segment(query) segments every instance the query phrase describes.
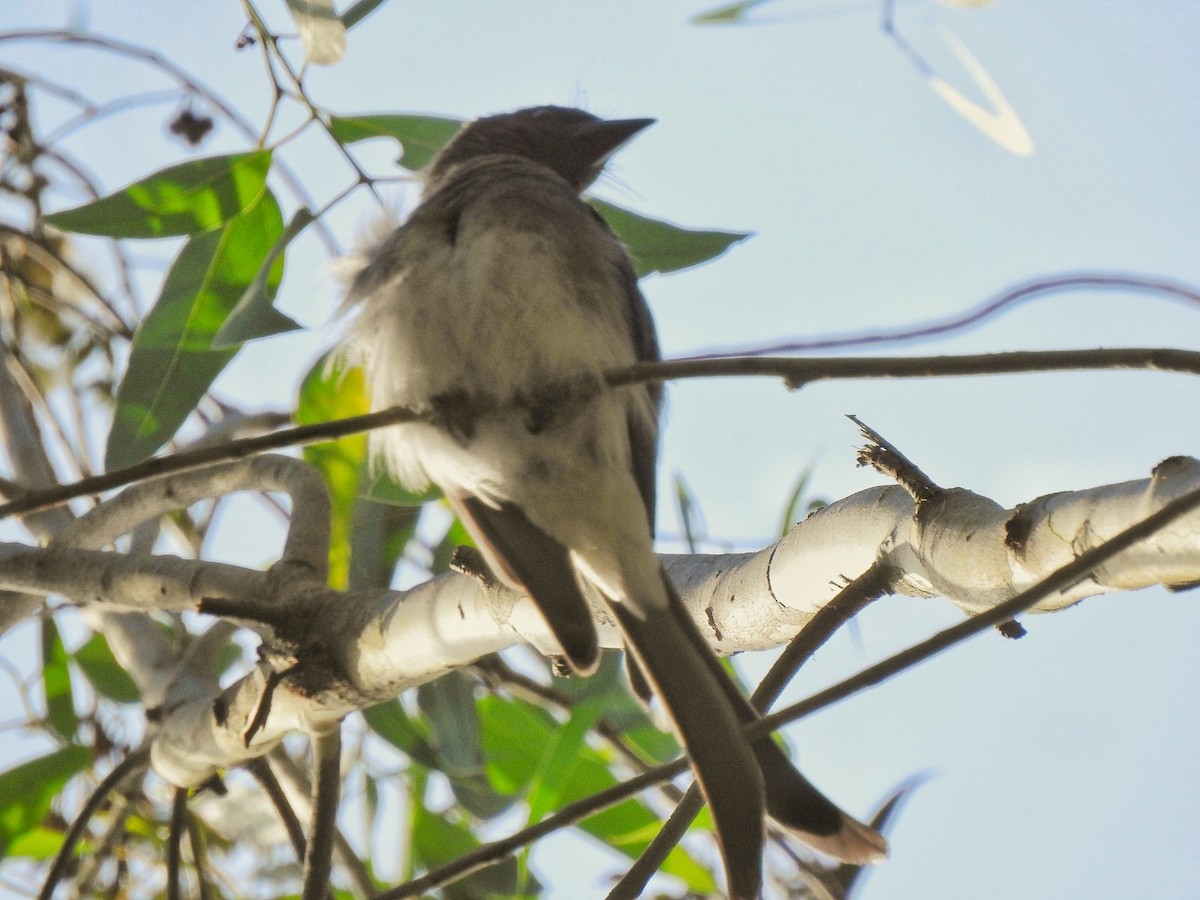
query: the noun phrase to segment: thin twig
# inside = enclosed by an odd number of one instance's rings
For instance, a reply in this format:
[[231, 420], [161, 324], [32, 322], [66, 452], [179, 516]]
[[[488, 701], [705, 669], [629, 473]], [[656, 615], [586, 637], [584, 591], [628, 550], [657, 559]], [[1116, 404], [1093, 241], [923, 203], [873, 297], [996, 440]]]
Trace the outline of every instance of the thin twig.
[[[158, 69], [203, 98], [207, 103], [226, 117], [248, 141], [257, 141], [257, 130], [231, 105], [220, 95], [168, 58], [148, 48], [110, 37], [68, 30], [50, 29], [23, 29], [0, 33], [0, 42], [33, 40], [86, 45], [140, 60]], [[315, 205], [299, 178], [281, 159], [275, 159], [272, 166], [302, 204], [311, 208]], [[338, 253], [336, 242], [323, 223], [317, 222], [317, 229], [331, 255]]]
[[38, 896], [39, 900], [49, 900], [63, 877], [87, 826], [109, 795], [120, 786], [122, 782], [140, 769], [145, 769], [149, 762], [149, 746], [145, 745], [133, 751], [115, 766], [99, 783], [85, 802], [69, 829], [49, 871]]
[[303, 865], [306, 853], [306, 840], [300, 820], [288, 799], [286, 794], [265, 757], [258, 757], [247, 763], [245, 767], [263, 789], [276, 811], [288, 835], [299, 864]]
[[304, 860], [302, 900], [325, 900], [330, 890], [333, 850], [337, 831], [336, 819], [340, 790], [341, 730], [340, 725], [326, 732], [312, 735], [313, 801], [309, 832], [310, 838]]
[[696, 356], [703, 358], [718, 358], [747, 355], [774, 355], [787, 353], [823, 351], [927, 339], [960, 331], [1038, 294], [1088, 290], [1134, 291], [1160, 295], [1185, 301], [1194, 306], [1200, 306], [1200, 287], [1152, 276], [1099, 271], [1095, 272], [1068, 272], [1038, 277], [1006, 289], [986, 300], [974, 309], [945, 319], [926, 322], [887, 331], [792, 340], [751, 349], [735, 349], [713, 350]]
[[[358, 183], [366, 185], [380, 205], [384, 206], [384, 201], [369, 176], [346, 146], [333, 135], [322, 113], [312, 101], [304, 87], [301, 77], [296, 74], [285, 56], [279, 48], [278, 38], [267, 27], [254, 5], [253, 0], [243, 0], [243, 6], [263, 44], [271, 48], [280, 66], [287, 76], [298, 99], [307, 109], [311, 120], [318, 122], [329, 137], [340, 154], [355, 173]], [[279, 90], [278, 81], [275, 89]]]
[[[646, 382], [721, 376], [771, 376], [783, 378], [793, 389], [817, 381], [849, 379], [935, 377], [1051, 371], [1116, 369], [1168, 371], [1200, 374], [1200, 352], [1165, 348], [1120, 348], [1064, 351], [1038, 351], [931, 357], [798, 359], [783, 357], [738, 357], [711, 359], [682, 359], [640, 364], [607, 372], [603, 380], [612, 388]], [[164, 456], [65, 485], [34, 492], [0, 505], [0, 518], [57, 506], [71, 499], [116, 488], [145, 479], [245, 457], [265, 451], [329, 440], [378, 428], [424, 419], [429, 413], [405, 407], [394, 407], [377, 412], [317, 423], [235, 441], [219, 447], [208, 447]]]
[[181, 900], [182, 837], [186, 828], [188, 789], [176, 787], [172, 805], [167, 844], [166, 863], [167, 895], [168, 900]]

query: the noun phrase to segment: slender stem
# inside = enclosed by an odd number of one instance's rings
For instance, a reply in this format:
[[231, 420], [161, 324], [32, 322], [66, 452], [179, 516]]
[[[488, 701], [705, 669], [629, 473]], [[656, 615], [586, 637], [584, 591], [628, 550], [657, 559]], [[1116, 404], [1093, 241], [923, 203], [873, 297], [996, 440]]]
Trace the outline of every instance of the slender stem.
[[91, 820], [111, 793], [119, 788], [123, 781], [138, 771], [147, 768], [149, 760], [149, 746], [144, 746], [133, 751], [114, 767], [99, 783], [88, 798], [68, 830], [38, 896], [39, 900], [50, 900], [56, 888], [65, 875], [76, 848]]
[[[252, 0], [243, 0], [243, 5], [252, 24], [265, 45], [269, 46], [274, 53], [276, 59], [289, 80], [298, 100], [306, 107], [312, 120], [318, 122], [331, 139], [341, 155], [355, 172], [358, 183], [366, 185], [380, 205], [384, 205], [384, 201], [369, 176], [351, 152], [339, 141], [334, 138], [323, 115], [308, 95], [300, 76], [295, 73], [287, 59], [280, 49], [277, 37], [269, 30], [256, 8]], [[279, 89], [277, 81], [275, 89]]]
[[182, 837], [186, 827], [188, 792], [187, 788], [175, 788], [168, 834], [166, 862], [167, 876], [167, 900], [181, 900]]
[[286, 831], [298, 861], [303, 864], [306, 853], [306, 840], [300, 820], [265, 757], [259, 757], [246, 764], [246, 768], [260, 785], [275, 808]]
[[[611, 388], [654, 381], [723, 376], [771, 376], [783, 378], [793, 389], [815, 381], [846, 379], [934, 377], [1078, 370], [1136, 369], [1200, 374], [1200, 352], [1163, 348], [1119, 348], [1069, 351], [1039, 351], [935, 357], [798, 359], [783, 357], [739, 357], [708, 359], [682, 359], [640, 364], [606, 373], [605, 381]], [[424, 418], [425, 412], [403, 407], [394, 407], [383, 411], [298, 427], [153, 459], [66, 485], [30, 493], [0, 505], [0, 519], [19, 513], [47, 509], [74, 498], [105, 491], [141, 480], [294, 445], [314, 443]]]
[[[50, 29], [22, 29], [0, 33], [0, 42], [27, 41], [47, 41], [85, 45], [137, 59], [157, 68], [199, 96], [228, 119], [247, 140], [256, 142], [258, 138], [257, 130], [230, 104], [222, 97], [168, 58], [150, 49], [110, 37], [66, 30]], [[275, 160], [273, 167], [302, 204], [311, 208], [315, 203], [295, 173], [280, 160]], [[327, 228], [321, 223], [317, 223], [318, 231], [330, 253], [337, 254], [337, 246]]]
[[313, 802], [309, 832], [310, 838], [304, 860], [304, 868], [302, 900], [325, 900], [329, 893], [332, 868], [332, 856], [337, 831], [336, 819], [340, 790], [341, 726], [312, 737], [313, 777]]

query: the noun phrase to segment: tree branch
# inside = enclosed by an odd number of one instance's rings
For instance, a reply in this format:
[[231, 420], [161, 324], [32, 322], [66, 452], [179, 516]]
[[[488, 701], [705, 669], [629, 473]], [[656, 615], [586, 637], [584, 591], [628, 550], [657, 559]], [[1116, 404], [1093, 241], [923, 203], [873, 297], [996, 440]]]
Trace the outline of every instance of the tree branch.
[[[735, 357], [704, 359], [682, 359], [640, 364], [605, 373], [605, 384], [614, 388], [638, 383], [721, 376], [765, 376], [782, 378], [793, 389], [816, 381], [879, 378], [941, 377], [1050, 371], [1127, 369], [1200, 374], [1200, 352], [1163, 348], [1117, 348], [1067, 351], [1036, 351], [978, 355], [896, 358], [856, 358], [798, 359], [782, 357]], [[382, 411], [291, 428], [214, 447], [208, 446], [151, 459], [125, 468], [79, 480], [72, 484], [32, 492], [0, 505], [0, 519], [19, 513], [45, 510], [77, 497], [91, 495], [149, 478], [198, 468], [217, 462], [243, 458], [270, 450], [318, 442], [429, 417], [427, 411], [395, 407]]]

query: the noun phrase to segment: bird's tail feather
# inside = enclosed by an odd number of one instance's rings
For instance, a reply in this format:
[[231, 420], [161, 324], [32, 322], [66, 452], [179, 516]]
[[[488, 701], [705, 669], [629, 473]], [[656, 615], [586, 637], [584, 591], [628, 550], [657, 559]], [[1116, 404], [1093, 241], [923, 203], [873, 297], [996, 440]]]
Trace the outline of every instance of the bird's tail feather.
[[579, 585], [578, 578], [566, 547], [530, 521], [518, 506], [509, 502], [492, 506], [475, 497], [466, 495], [448, 496], [454, 509], [475, 540], [488, 563], [503, 581], [528, 595], [538, 607], [558, 641], [571, 668], [582, 675], [595, 671], [599, 658], [599, 644], [591, 610]]
[[643, 618], [623, 604], [615, 602], [611, 607], [642, 673], [659, 695], [690, 758], [698, 782], [711, 811], [726, 870], [730, 897], [742, 900], [757, 898], [761, 887], [761, 870], [765, 828], [765, 797], [759, 765], [740, 728], [740, 722], [708, 664], [694, 650], [690, 641], [678, 629], [675, 617], [662, 615]]
[[[797, 770], [782, 747], [768, 734], [751, 743], [752, 751], [763, 778], [767, 813], [778, 823], [810, 847], [845, 862], [859, 865], [879, 861], [887, 856], [887, 842], [879, 832], [849, 816], [826, 797]], [[687, 642], [693, 649], [692, 656], [707, 668], [739, 723], [744, 725], [759, 719], [758, 713], [728, 676], [693, 620], [688, 614], [669, 579], [664, 575], [670, 597], [670, 616], [658, 616], [672, 619], [671, 628], [679, 645]]]

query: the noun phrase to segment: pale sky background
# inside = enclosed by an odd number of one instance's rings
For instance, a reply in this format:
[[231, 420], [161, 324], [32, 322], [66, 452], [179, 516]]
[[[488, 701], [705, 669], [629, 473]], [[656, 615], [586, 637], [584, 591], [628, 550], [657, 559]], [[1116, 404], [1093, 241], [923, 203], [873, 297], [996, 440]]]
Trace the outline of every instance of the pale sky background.
[[[767, 4], [746, 27], [696, 27], [687, 20], [707, 3], [468, 2], [391, 0], [352, 34], [344, 63], [309, 75], [313, 98], [338, 113], [423, 112], [466, 117], [540, 103], [578, 103], [603, 116], [659, 118], [620, 155], [597, 193], [619, 204], [685, 225], [754, 231], [755, 236], [709, 266], [644, 282], [667, 356], [775, 343], [786, 338], [876, 331], [955, 314], [1026, 278], [1083, 269], [1142, 273], [1200, 285], [1200, 8], [1191, 0], [1152, 3], [1002, 0], [982, 10], [957, 10], [926, 0], [900, 0], [898, 25], [946, 81], [976, 101], [982, 97], [942, 40], [948, 28], [986, 68], [1032, 135], [1034, 154], [1019, 158], [983, 137], [934, 94], [906, 57], [878, 31], [878, 4], [836, 0]], [[1200, 878], [1200, 707], [1192, 697], [1200, 672], [1198, 595], [1152, 591], [1094, 599], [1065, 614], [1024, 620], [1030, 634], [1015, 643], [990, 634], [788, 731], [810, 777], [860, 817], [913, 774], [929, 773], [892, 831], [893, 858], [874, 872], [862, 896], [874, 900], [1194, 898]], [[815, 490], [832, 499], [882, 481], [853, 464], [857, 435], [843, 414], [858, 413], [942, 484], [966, 486], [1009, 506], [1045, 493], [1140, 478], [1169, 454], [1200, 454], [1200, 384], [1192, 377], [1142, 373], [1084, 374], [822, 385], [791, 394], [774, 381], [695, 381], [672, 388], [660, 480], [660, 532], [678, 534], [667, 479], [682, 472], [699, 498], [713, 539], [745, 548], [770, 540], [798, 471], [815, 464]], [[0, 30], [83, 22], [92, 30], [160, 49], [260, 122], [268, 96], [257, 51], [233, 52], [243, 21], [237, 2], [6, 2], [0, 5]], [[878, 352], [936, 353], [1138, 345], [1200, 349], [1200, 309], [1151, 295], [1083, 292], [1034, 300], [964, 335]], [[220, 393], [255, 407], [291, 407], [300, 374], [332, 340], [326, 325], [337, 300], [321, 245], [308, 236], [290, 254], [280, 306], [313, 330], [247, 347], [218, 383]], [[857, 638], [839, 635], [790, 690], [793, 700], [960, 619], [947, 602], [889, 599], [859, 618]], [[71, 145], [109, 189], [192, 154], [163, 134], [170, 105], [100, 123], [73, 136]], [[164, 85], [151, 69], [90, 50], [0, 43], [0, 65], [40, 71], [105, 98]], [[583, 842], [553, 842], [533, 857], [537, 873], [564, 897], [598, 896], [620, 862]], [[288, 151], [311, 191], [323, 200], [350, 184], [348, 170], [314, 130]], [[249, 512], [215, 547], [221, 557], [259, 566], [275, 551], [246, 538], [263, 525]], [[371, 219], [372, 203], [362, 195], [329, 218], [343, 246]], [[395, 146], [382, 142], [359, 153], [374, 173], [389, 174]], [[230, 152], [246, 145], [224, 124], [200, 153]], [[288, 30], [280, 0], [259, 0], [269, 19]], [[139, 254], [168, 262], [174, 244], [146, 244]], [[744, 673], [764, 672], [771, 655], [741, 658]], [[63, 110], [46, 101], [36, 110], [48, 124]], [[24, 755], [4, 746], [0, 769]], [[0, 653], [20, 655], [11, 638]]]

